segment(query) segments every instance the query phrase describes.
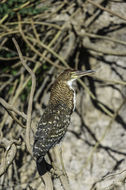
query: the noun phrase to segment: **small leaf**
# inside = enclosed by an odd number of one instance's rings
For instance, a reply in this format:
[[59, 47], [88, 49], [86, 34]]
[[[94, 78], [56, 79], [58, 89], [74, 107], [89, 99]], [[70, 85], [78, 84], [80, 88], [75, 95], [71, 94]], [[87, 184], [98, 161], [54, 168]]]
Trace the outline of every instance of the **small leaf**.
[[27, 84], [28, 87], [31, 87], [32, 83], [32, 81], [30, 79]]
[[11, 94], [12, 94], [13, 88], [13, 86], [11, 86], [8, 93]]
[[24, 102], [26, 99], [26, 95], [25, 94], [21, 94], [20, 98], [22, 99], [20, 100]]
[[14, 77], [17, 73], [17, 71], [16, 70], [12, 70], [11, 73]]

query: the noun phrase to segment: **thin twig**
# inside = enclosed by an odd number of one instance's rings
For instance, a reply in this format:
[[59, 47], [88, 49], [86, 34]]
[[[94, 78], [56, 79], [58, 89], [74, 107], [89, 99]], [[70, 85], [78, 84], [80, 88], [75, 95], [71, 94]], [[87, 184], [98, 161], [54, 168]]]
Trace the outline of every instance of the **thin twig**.
[[27, 39], [31, 40], [30, 41], [38, 43], [41, 47], [45, 48], [48, 52], [52, 53], [52, 55], [53, 55], [57, 58], [68, 68], [69, 67], [65, 60], [59, 55], [54, 51], [43, 43], [39, 41], [38, 41], [35, 39], [28, 36], [27, 35]]
[[122, 45], [126, 45], [126, 42], [121, 40], [117, 40], [117, 39], [105, 36], [95, 34], [86, 32], [82, 33], [84, 34], [78, 33], [80, 37], [81, 35], [81, 37], [88, 36], [89, 37], [98, 39], [111, 41]]
[[0, 177], [5, 173], [8, 168], [12, 163], [16, 155], [17, 149], [15, 144], [12, 144], [12, 145], [9, 149], [8, 151], [7, 149], [8, 153], [6, 156], [5, 160], [1, 163], [0, 168]]
[[23, 112], [21, 112], [14, 107], [14, 106], [7, 103], [4, 99], [0, 97], [0, 102], [3, 106], [4, 107], [8, 110], [12, 111], [19, 115], [20, 116], [25, 119], [27, 119], [27, 115]]
[[27, 40], [25, 35], [24, 34], [22, 29], [21, 26], [20, 22], [19, 21], [19, 26], [21, 35], [24, 40], [26, 43], [31, 49], [31, 50], [41, 57], [43, 59], [44, 59], [50, 64], [60, 69], [64, 69], [64, 67], [60, 66], [60, 65], [53, 62], [48, 58], [44, 56], [46, 55], [41, 54], [31, 43]]
[[123, 51], [110, 49], [107, 47], [102, 47], [97, 44], [91, 42], [88, 37], [85, 37], [82, 44], [83, 44], [84, 47], [96, 52], [99, 52], [105, 54], [116, 56], [126, 56], [126, 51], [125, 50]]
[[[40, 25], [45, 26], [53, 27], [59, 30], [61, 29], [61, 27], [55, 24], [53, 24], [48, 22], [44, 22], [40, 21], [42, 22], [36, 21], [34, 21], [35, 26], [36, 25]], [[22, 23], [20, 24], [29, 24], [32, 22], [30, 21], [32, 20], [28, 19], [20, 22]], [[16, 25], [19, 23], [17, 22], [10, 22], [5, 24], [7, 25], [6, 26], [12, 25]]]
[[102, 10], [103, 10], [115, 16], [117, 16], [117, 17], [126, 21], [126, 17], [124, 17], [115, 12], [111, 11], [110, 9], [106, 8], [99, 4], [91, 0], [87, 0], [88, 2], [94, 5]]
[[17, 122], [17, 124], [19, 124], [22, 128], [26, 128], [16, 117], [12, 112], [7, 109], [6, 110], [10, 116], [11, 116], [13, 120]]
[[81, 79], [78, 79], [79, 82], [84, 88], [91, 97], [93, 100], [97, 101], [97, 102], [99, 106], [108, 116], [113, 117], [113, 114], [102, 104], [101, 104], [100, 100], [99, 102], [95, 96], [86, 85]]
[[21, 61], [23, 65], [30, 74], [32, 79], [32, 83], [30, 95], [28, 106], [27, 115], [27, 120], [26, 135], [26, 142], [28, 151], [32, 154], [32, 152], [30, 142], [30, 134], [31, 120], [32, 110], [33, 98], [35, 90], [36, 84], [36, 79], [35, 75], [32, 71], [26, 64], [23, 58], [23, 56], [20, 49], [18, 44], [16, 40], [15, 39], [14, 37], [13, 40], [13, 41], [17, 50]]

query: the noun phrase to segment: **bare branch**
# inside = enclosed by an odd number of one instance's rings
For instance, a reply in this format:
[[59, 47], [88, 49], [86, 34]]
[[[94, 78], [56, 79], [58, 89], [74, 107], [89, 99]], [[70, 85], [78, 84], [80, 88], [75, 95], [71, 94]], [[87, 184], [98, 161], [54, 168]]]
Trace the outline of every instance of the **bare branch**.
[[31, 119], [32, 110], [33, 98], [34, 94], [36, 85], [36, 79], [35, 75], [32, 71], [26, 64], [23, 58], [21, 51], [17, 42], [13, 37], [13, 41], [15, 45], [19, 55], [21, 61], [23, 65], [30, 74], [32, 78], [32, 85], [30, 95], [28, 106], [27, 115], [27, 120], [26, 135], [26, 142], [28, 150], [32, 155], [32, 152], [30, 142], [30, 135]]
[[23, 112], [21, 112], [18, 110], [13, 106], [7, 103], [4, 99], [0, 97], [0, 102], [3, 106], [4, 107], [8, 110], [12, 111], [19, 115], [20, 116], [25, 119], [27, 119], [27, 117], [25, 113]]
[[124, 17], [115, 12], [111, 11], [110, 9], [106, 8], [99, 4], [91, 0], [87, 0], [88, 2], [94, 5], [102, 10], [103, 10], [117, 17], [126, 21], [126, 17]]
[[16, 155], [16, 153], [17, 149], [15, 144], [13, 142], [13, 144], [5, 139], [2, 139], [2, 141], [0, 141], [0, 145], [2, 143], [6, 146], [7, 152], [7, 154], [0, 166], [0, 177], [5, 173], [8, 168], [12, 163]]

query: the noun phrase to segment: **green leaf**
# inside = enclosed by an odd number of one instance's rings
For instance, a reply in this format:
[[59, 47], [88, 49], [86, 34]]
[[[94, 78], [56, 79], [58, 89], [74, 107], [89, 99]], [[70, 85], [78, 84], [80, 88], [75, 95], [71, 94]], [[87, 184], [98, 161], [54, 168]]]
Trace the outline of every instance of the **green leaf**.
[[3, 6], [3, 10], [7, 13], [9, 8], [8, 8], [7, 4], [4, 3]]
[[13, 0], [8, 0], [8, 3], [9, 7], [13, 5]]
[[11, 73], [14, 77], [17, 73], [17, 71], [16, 70], [12, 70]]
[[32, 81], [30, 79], [27, 84], [28, 87], [31, 87], [32, 83]]
[[13, 86], [11, 86], [8, 93], [11, 94], [12, 94], [13, 88]]
[[21, 101], [24, 101], [22, 102], [26, 101], [26, 97], [27, 98], [25, 94], [21, 94], [20, 99], [21, 97]]
[[7, 66], [1, 70], [3, 71], [1, 72], [6, 73], [9, 69], [9, 67]]

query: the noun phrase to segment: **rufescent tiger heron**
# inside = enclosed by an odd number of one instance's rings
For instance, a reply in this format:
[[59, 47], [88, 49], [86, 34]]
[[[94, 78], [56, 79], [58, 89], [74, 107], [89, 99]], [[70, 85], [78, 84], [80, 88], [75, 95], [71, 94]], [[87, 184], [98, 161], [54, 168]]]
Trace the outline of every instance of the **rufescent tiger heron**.
[[74, 89], [72, 87], [72, 82], [80, 77], [92, 75], [95, 71], [92, 70], [82, 71], [67, 69], [59, 75], [52, 86], [51, 91], [49, 102], [48, 106], [47, 107], [38, 124], [37, 131], [36, 131], [34, 143], [33, 148], [33, 154], [36, 159], [37, 163], [41, 162], [48, 151], [57, 144], [59, 143], [64, 136], [70, 123], [71, 114], [73, 113], [75, 106], [76, 98]]

